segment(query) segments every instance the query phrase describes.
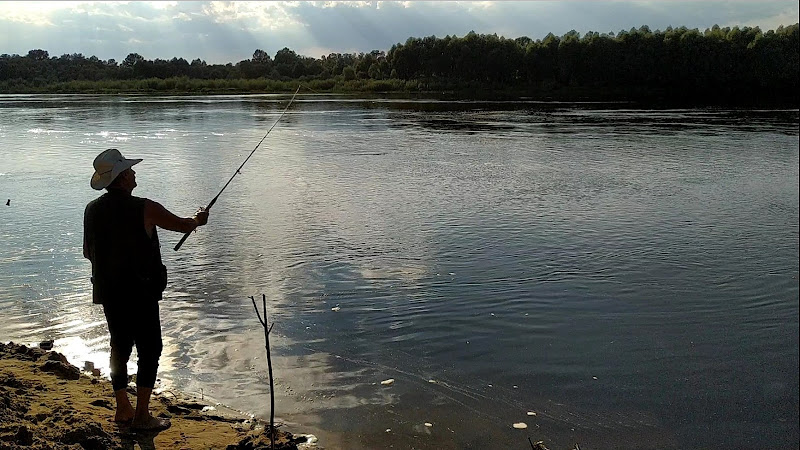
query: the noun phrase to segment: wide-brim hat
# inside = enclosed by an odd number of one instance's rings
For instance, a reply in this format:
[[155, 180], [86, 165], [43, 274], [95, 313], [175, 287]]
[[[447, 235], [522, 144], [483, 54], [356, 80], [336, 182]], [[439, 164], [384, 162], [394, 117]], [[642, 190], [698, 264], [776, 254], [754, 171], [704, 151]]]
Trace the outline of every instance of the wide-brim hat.
[[136, 164], [142, 161], [142, 159], [127, 159], [116, 149], [112, 148], [104, 151], [96, 157], [93, 163], [95, 172], [92, 176], [90, 184], [93, 189], [97, 190], [101, 190], [109, 186], [119, 174]]

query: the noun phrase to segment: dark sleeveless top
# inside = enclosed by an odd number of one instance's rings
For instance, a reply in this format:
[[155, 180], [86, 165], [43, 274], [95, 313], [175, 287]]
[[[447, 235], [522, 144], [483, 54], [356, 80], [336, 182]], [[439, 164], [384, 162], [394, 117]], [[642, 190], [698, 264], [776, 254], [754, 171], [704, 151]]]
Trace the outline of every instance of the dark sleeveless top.
[[154, 226], [152, 238], [148, 236], [144, 227], [144, 209], [145, 199], [133, 196], [123, 191], [110, 190], [87, 205], [84, 216], [84, 241], [92, 267], [93, 302], [97, 304], [108, 304], [123, 301], [156, 301], [162, 298], [161, 291], [152, 289], [152, 281], [163, 267], [157, 233]]

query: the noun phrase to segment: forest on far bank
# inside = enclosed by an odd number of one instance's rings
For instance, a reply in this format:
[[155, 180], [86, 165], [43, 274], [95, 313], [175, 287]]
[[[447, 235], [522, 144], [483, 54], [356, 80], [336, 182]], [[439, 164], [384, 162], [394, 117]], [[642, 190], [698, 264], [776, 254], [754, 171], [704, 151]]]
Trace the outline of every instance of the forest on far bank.
[[121, 61], [100, 59], [78, 53], [51, 56], [45, 49], [32, 49], [25, 55], [0, 54], [0, 93], [245, 93], [294, 91], [300, 83], [317, 92], [387, 92], [408, 93], [445, 92], [464, 97], [522, 96], [545, 100], [646, 100], [720, 104], [748, 103], [798, 105], [800, 68], [798, 24], [764, 32], [757, 27], [712, 27], [703, 31], [681, 27], [652, 31], [646, 26], [617, 33], [569, 32], [560, 37], [550, 34], [537, 41], [524, 36], [513, 39], [471, 32], [462, 37], [412, 37], [386, 51], [374, 50], [368, 53], [333, 53], [316, 58], [300, 55], [285, 47], [272, 56], [257, 48], [251, 58], [236, 63], [208, 64], [200, 59], [149, 59], [132, 52]]

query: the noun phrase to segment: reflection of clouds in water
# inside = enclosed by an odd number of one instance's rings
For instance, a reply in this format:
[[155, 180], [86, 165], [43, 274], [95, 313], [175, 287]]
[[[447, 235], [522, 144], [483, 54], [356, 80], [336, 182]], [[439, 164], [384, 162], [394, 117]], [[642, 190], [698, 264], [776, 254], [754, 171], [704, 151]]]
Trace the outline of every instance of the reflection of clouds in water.
[[[411, 198], [403, 198], [401, 180], [387, 180], [387, 175], [399, 169], [391, 161], [388, 168], [383, 161], [377, 160], [364, 166], [347, 163], [354, 155], [340, 154], [332, 162], [315, 158], [309, 170], [317, 173], [318, 177], [297, 179], [294, 185], [304, 190], [304, 214], [306, 229], [313, 239], [308, 239], [304, 244], [309, 246], [309, 252], [318, 252], [320, 243], [324, 244], [327, 257], [351, 268], [351, 274], [358, 275], [375, 283], [397, 281], [410, 284], [415, 283], [429, 272], [427, 257], [430, 251], [432, 238], [421, 231], [422, 225], [415, 216], [415, 204]], [[399, 191], [394, 195], [382, 195], [393, 186]]]
[[307, 188], [309, 185], [307, 181], [306, 181], [304, 177], [295, 177], [294, 182], [295, 186], [299, 188]]
[[[161, 361], [160, 373], [164, 373], [163, 382], [184, 392], [197, 395], [202, 391], [204, 396], [234, 408], [254, 412], [257, 416], [266, 417], [269, 413], [269, 382], [263, 331], [259, 325], [242, 334], [221, 334], [210, 336], [187, 345], [168, 338], [164, 340], [164, 355]], [[346, 372], [334, 370], [333, 366], [335, 357], [325, 353], [291, 355], [290, 348], [294, 348], [294, 342], [274, 332], [270, 336], [277, 414], [311, 414], [315, 411], [319, 411], [368, 405], [380, 405], [391, 404], [394, 400], [390, 391], [378, 389], [362, 379], [373, 379], [367, 375], [368, 368], [360, 368]], [[373, 394], [368, 396], [363, 392], [365, 388]], [[258, 324], [254, 313], [252, 320]]]

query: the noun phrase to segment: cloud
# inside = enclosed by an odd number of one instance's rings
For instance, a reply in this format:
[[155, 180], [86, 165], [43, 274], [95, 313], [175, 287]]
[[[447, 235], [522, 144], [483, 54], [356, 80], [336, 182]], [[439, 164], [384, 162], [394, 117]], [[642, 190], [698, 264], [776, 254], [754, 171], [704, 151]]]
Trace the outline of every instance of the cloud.
[[367, 52], [373, 50], [386, 50], [410, 37], [464, 35], [470, 31], [513, 38], [521, 36], [540, 39], [550, 32], [561, 35], [573, 29], [581, 33], [617, 31], [648, 25], [652, 30], [681, 26], [704, 29], [715, 24], [722, 26], [745, 25], [770, 29], [798, 22], [798, 2], [782, 1], [745, 2], [741, 1], [688, 2], [684, 1], [536, 1], [532, 2], [0, 2], [0, 53], [26, 54], [29, 49], [42, 48], [54, 55], [76, 53], [120, 60], [134, 51], [149, 59], [181, 57], [188, 59], [200, 58], [212, 63], [236, 62], [250, 57], [257, 47], [273, 55], [281, 48], [288, 47], [303, 55], [316, 57], [332, 52]]

